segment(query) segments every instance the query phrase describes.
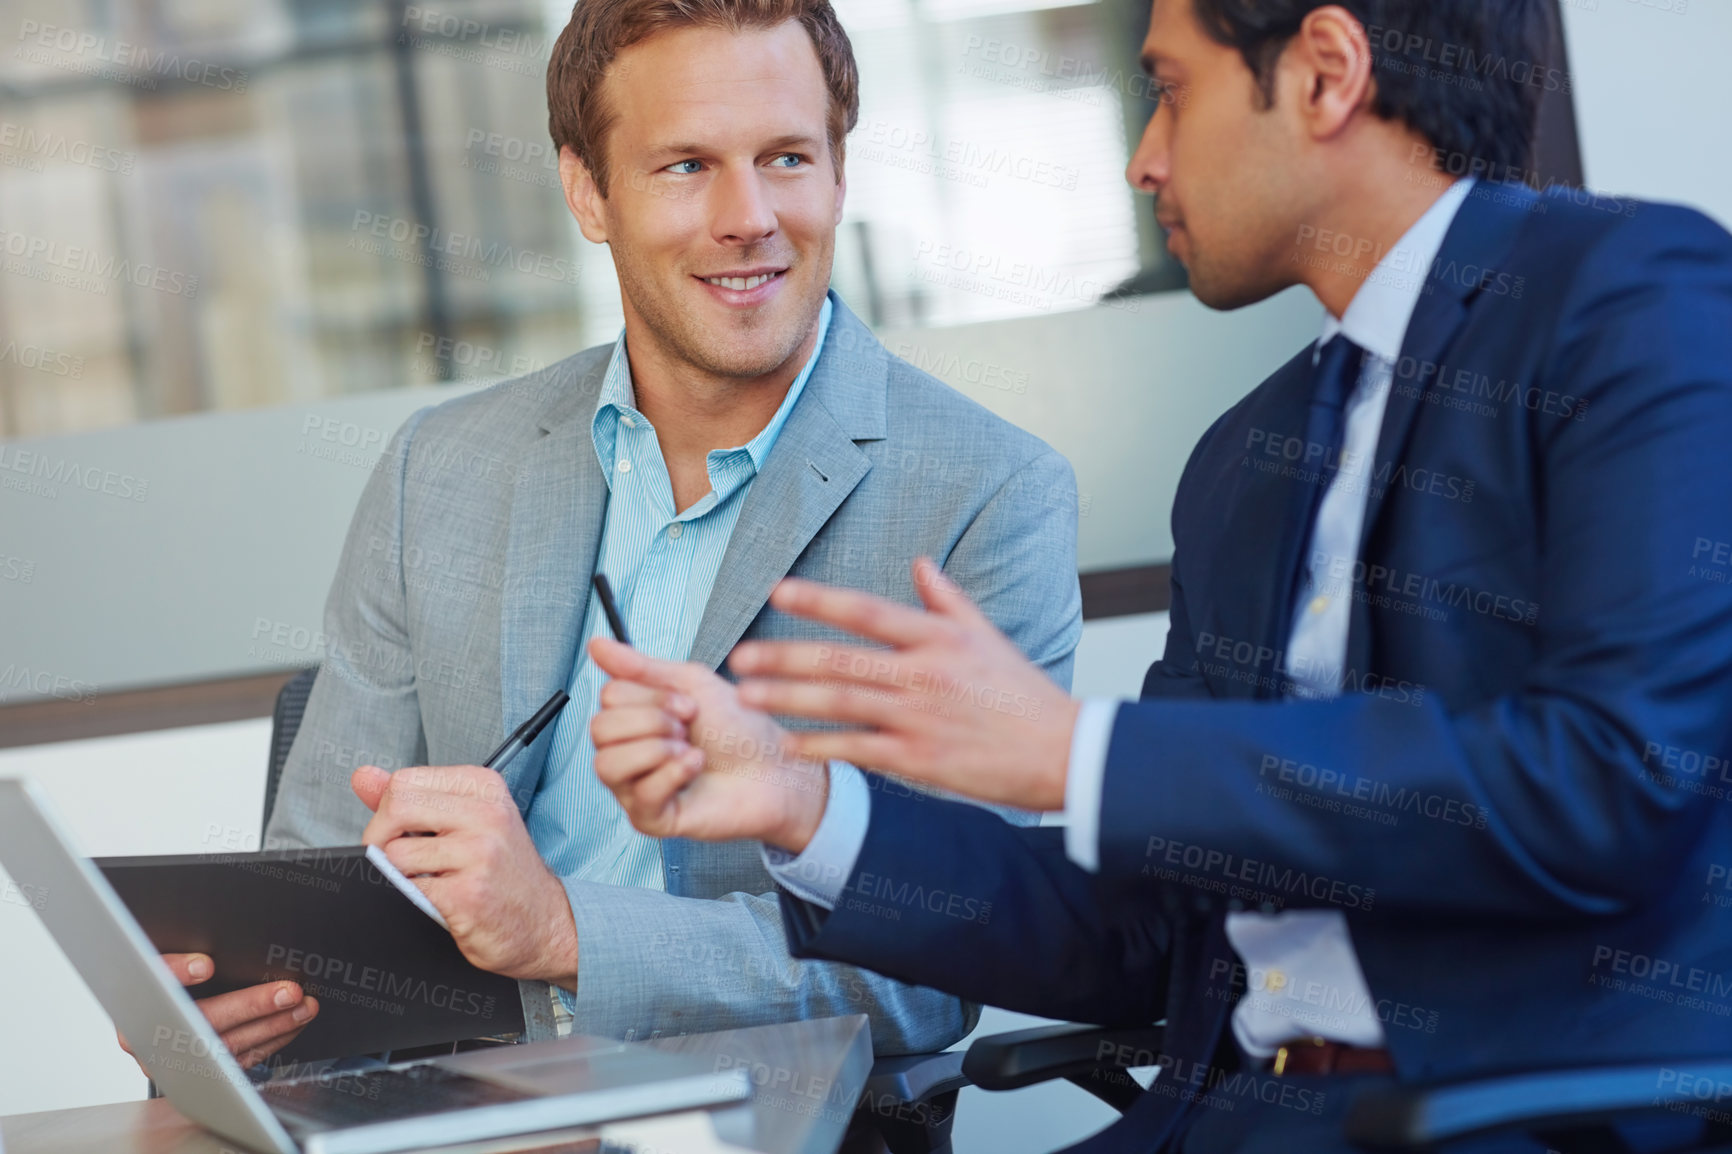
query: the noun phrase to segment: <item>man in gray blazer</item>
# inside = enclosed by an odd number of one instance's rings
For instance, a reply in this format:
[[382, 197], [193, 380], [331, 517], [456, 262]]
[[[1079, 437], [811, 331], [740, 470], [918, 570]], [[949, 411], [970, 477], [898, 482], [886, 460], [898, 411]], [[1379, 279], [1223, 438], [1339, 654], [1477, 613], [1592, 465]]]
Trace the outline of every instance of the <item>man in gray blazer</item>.
[[[631, 41], [624, 30], [649, 0], [588, 0], [554, 50], [548, 86], [567, 199], [587, 237], [611, 246], [626, 308], [622, 337], [531, 375], [419, 411], [397, 432], [361, 497], [328, 600], [326, 654], [282, 780], [266, 846], [377, 843], [428, 892], [472, 962], [523, 981], [532, 1035], [554, 1031], [565, 1013], [580, 1032], [631, 1039], [864, 1011], [880, 1055], [944, 1048], [973, 1027], [973, 1006], [849, 967], [790, 958], [775, 892], [756, 845], [661, 841], [638, 835], [595, 775], [588, 726], [604, 676], [584, 657], [584, 642], [607, 631], [589, 583], [598, 570], [613, 580], [633, 639], [646, 654], [718, 668], [741, 638], [818, 639], [832, 634], [766, 609], [769, 590], [788, 573], [916, 603], [909, 562], [930, 555], [1030, 657], [1066, 686], [1080, 629], [1074, 473], [1055, 451], [890, 354], [827, 287], [843, 191], [841, 144], [858, 111], [852, 51], [826, 0], [785, 0], [783, 12], [721, 0], [684, 5], [699, 15]], [[290, 982], [205, 999], [203, 1006], [243, 1062], [256, 1062], [287, 1043], [318, 1008]], [[474, 764], [560, 688], [572, 704], [502, 775]], [[192, 985], [208, 960], [178, 957], [170, 964]]]

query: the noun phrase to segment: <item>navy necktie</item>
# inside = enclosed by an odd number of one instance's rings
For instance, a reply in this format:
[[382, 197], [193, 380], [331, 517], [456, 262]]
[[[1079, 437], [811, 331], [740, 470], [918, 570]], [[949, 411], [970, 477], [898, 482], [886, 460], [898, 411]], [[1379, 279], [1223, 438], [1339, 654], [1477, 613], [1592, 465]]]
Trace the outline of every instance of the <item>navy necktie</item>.
[[1339, 467], [1345, 432], [1345, 405], [1358, 383], [1365, 351], [1340, 333], [1323, 346], [1313, 377], [1305, 440], [1304, 472], [1315, 475], [1294, 478], [1298, 493], [1294, 506], [1299, 532], [1292, 579], [1288, 586], [1286, 612], [1282, 616], [1284, 627], [1276, 642], [1284, 650], [1290, 638], [1293, 605], [1302, 592], [1308, 554], [1322, 500]]
[[1324, 491], [1337, 468], [1345, 432], [1345, 406], [1359, 379], [1364, 351], [1345, 336], [1337, 333], [1322, 349], [1314, 376], [1307, 430], [1308, 449], [1313, 444], [1322, 446], [1321, 461], [1323, 476], [1312, 497], [1306, 527], [1306, 540], [1314, 527], [1316, 512]]

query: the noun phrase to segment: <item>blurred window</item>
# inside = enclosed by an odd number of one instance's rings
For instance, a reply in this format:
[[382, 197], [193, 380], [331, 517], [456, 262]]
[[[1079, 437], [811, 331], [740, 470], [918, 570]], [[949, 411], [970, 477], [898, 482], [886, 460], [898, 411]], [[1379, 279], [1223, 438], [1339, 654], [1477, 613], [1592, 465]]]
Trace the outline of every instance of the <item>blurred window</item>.
[[[555, 0], [475, 0], [411, 5], [392, 0], [14, 0], [0, 19], [0, 438], [28, 437], [112, 426], [164, 415], [285, 403], [415, 384], [519, 375], [614, 336], [622, 319], [608, 252], [583, 240], [565, 208], [546, 131], [545, 60], [570, 7]], [[873, 325], [943, 325], [1088, 307], [1126, 279], [1163, 266], [1158, 234], [1121, 179], [1129, 148], [1150, 107], [1134, 62], [1147, 8], [1140, 0], [840, 0], [862, 69], [861, 123], [849, 141], [847, 214], [838, 242], [835, 287]]]

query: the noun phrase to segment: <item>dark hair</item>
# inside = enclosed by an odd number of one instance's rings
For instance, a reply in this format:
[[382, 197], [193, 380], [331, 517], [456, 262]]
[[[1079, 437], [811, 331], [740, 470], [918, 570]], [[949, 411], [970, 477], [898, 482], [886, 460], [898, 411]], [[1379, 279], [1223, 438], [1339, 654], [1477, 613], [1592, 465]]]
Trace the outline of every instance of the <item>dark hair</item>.
[[616, 116], [604, 98], [603, 80], [617, 53], [663, 30], [688, 27], [716, 27], [734, 31], [774, 28], [787, 21], [798, 21], [813, 44], [828, 91], [827, 138], [836, 172], [840, 175], [845, 139], [858, 120], [858, 72], [850, 41], [828, 0], [577, 0], [570, 21], [554, 44], [547, 73], [550, 134], [556, 149], [571, 147], [592, 175], [604, 198], [609, 187], [605, 140]]
[[1540, 95], [1545, 91], [1569, 90], [1569, 76], [1546, 60], [1550, 11], [1540, 0], [1193, 0], [1195, 13], [1205, 33], [1219, 43], [1238, 49], [1259, 81], [1265, 100], [1272, 103], [1276, 62], [1310, 11], [1333, 4], [1346, 9], [1364, 25], [1370, 42], [1377, 92], [1374, 109], [1381, 118], [1401, 120], [1423, 136], [1444, 155], [1506, 171], [1526, 169], [1532, 158]]

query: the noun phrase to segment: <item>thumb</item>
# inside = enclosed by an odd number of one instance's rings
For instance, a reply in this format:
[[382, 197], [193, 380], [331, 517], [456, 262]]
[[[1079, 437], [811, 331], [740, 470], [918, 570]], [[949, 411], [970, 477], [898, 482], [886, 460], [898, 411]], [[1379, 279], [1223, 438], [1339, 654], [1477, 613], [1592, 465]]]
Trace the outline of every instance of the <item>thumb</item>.
[[163, 954], [162, 959], [182, 986], [196, 985], [210, 978], [214, 972], [212, 960], [209, 956], [201, 953], [187, 953], [183, 954]]
[[376, 812], [392, 777], [388, 771], [372, 765], [365, 765], [355, 770], [351, 778], [351, 788], [356, 795], [369, 809]]
[[920, 557], [913, 563], [913, 580], [919, 596], [928, 610], [969, 625], [984, 625], [997, 631], [973, 602], [930, 558]]
[[632, 647], [609, 638], [595, 637], [589, 643], [589, 651], [592, 658], [600, 668], [614, 678], [633, 681], [656, 688], [675, 691], [685, 691], [688, 687], [685, 667], [680, 663], [653, 658]]

